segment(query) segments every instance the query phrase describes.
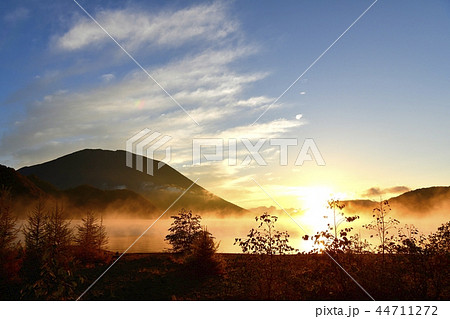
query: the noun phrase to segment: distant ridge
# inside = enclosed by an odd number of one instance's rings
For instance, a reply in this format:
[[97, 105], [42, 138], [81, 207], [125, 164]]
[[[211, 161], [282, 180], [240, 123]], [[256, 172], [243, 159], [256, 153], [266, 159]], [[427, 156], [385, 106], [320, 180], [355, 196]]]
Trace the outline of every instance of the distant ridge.
[[[438, 211], [450, 213], [450, 186], [433, 186], [435, 187], [422, 188], [406, 192], [398, 196], [390, 198], [388, 200], [392, 210], [401, 213], [405, 213], [417, 215], [424, 215], [429, 213]], [[378, 201], [367, 200], [351, 200], [343, 201], [346, 205], [345, 209], [349, 212], [371, 213], [372, 211], [379, 203]]]
[[23, 176], [13, 169], [0, 164], [0, 185], [9, 189], [13, 194], [27, 198], [31, 199], [36, 198], [45, 193], [41, 188], [40, 188], [32, 181], [30, 179]]
[[434, 186], [436, 187], [422, 188], [418, 189], [407, 192], [396, 197], [391, 198], [390, 201], [391, 204], [396, 206], [405, 208], [411, 211], [428, 212], [446, 206], [450, 216], [450, 186]]

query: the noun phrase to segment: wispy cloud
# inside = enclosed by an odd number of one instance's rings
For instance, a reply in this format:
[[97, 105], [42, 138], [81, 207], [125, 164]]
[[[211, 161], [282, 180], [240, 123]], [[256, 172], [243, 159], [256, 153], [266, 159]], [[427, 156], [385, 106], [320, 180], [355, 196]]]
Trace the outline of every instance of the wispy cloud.
[[110, 73], [105, 74], [101, 75], [101, 77], [99, 77], [103, 80], [102, 81], [106, 82], [106, 83], [111, 81], [115, 79], [115, 75]]
[[[95, 16], [103, 26], [122, 42], [141, 53], [151, 46], [160, 48], [185, 45], [186, 50], [158, 65], [144, 65], [149, 72], [178, 100], [201, 125], [197, 126], [141, 70], [135, 68], [127, 72], [116, 72], [109, 67], [100, 68], [88, 87], [70, 86], [42, 96], [33, 91], [34, 100], [26, 104], [25, 116], [17, 120], [0, 140], [0, 144], [5, 153], [12, 154], [16, 160], [16, 166], [31, 164], [83, 148], [96, 148], [123, 149], [125, 141], [137, 131], [147, 127], [173, 137], [173, 165], [183, 167], [192, 163], [192, 137], [247, 138], [266, 138], [280, 136], [301, 125], [302, 121], [281, 118], [267, 123], [259, 123], [253, 127], [241, 124], [245, 118], [249, 124], [256, 114], [275, 99], [265, 95], [249, 95], [247, 90], [249, 86], [267, 77], [268, 73], [260, 70], [243, 72], [236, 68], [236, 62], [258, 53], [257, 47], [245, 41], [229, 41], [239, 32], [239, 24], [229, 16], [226, 6], [217, 3], [175, 10], [153, 13], [128, 9], [99, 11]], [[112, 41], [90, 20], [79, 18], [64, 34], [52, 38], [52, 45], [58, 47], [60, 56], [64, 56], [66, 51], [74, 51], [85, 60], [84, 52], [106, 45]], [[93, 57], [89, 55], [91, 64], [102, 63], [107, 50], [100, 50]], [[238, 177], [244, 168], [231, 167], [224, 170], [229, 174], [228, 178]], [[191, 49], [191, 41], [200, 40], [204, 47]], [[191, 167], [191, 174], [209, 174]], [[59, 75], [67, 74], [66, 69], [55, 70]], [[72, 69], [73, 65], [68, 63], [67, 68]], [[76, 78], [78, 74], [68, 73]]]
[[[217, 2], [212, 4], [199, 5], [184, 9], [170, 12], [164, 11], [156, 14], [129, 9], [115, 10], [104, 10], [97, 13], [93, 16], [102, 26], [128, 49], [138, 49], [144, 46], [166, 48], [179, 47], [189, 41], [199, 40], [204, 41], [216, 41], [224, 38], [237, 29], [237, 24], [227, 15], [226, 8], [221, 4]], [[70, 51], [98, 47], [110, 43], [110, 39], [94, 22], [87, 18], [81, 18], [67, 32], [55, 39], [55, 45], [62, 50]]]

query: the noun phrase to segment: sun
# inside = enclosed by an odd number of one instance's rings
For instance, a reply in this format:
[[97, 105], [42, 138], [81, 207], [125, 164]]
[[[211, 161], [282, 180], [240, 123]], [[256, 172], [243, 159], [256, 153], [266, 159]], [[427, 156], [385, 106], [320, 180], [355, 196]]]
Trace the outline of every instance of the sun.
[[333, 190], [331, 187], [323, 186], [314, 186], [312, 187], [305, 187], [299, 195], [299, 201], [301, 205], [301, 209], [304, 213], [300, 218], [300, 220], [303, 224], [310, 231], [317, 232], [325, 229], [327, 224], [327, 219], [323, 217], [329, 214], [327, 207], [327, 203], [333, 196]]

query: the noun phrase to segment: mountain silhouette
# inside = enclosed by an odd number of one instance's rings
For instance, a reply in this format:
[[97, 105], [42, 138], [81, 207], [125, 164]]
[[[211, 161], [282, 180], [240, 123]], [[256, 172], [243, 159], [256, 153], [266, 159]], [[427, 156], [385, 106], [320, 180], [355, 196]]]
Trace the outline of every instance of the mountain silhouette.
[[411, 211], [426, 213], [437, 210], [445, 209], [449, 212], [450, 204], [450, 187], [445, 186], [435, 187], [423, 188], [409, 191], [398, 196], [394, 197], [389, 200], [390, 204], [400, 209], [405, 209]]
[[[401, 214], [418, 215], [416, 216], [424, 215], [429, 213], [446, 212], [450, 210], [450, 186], [436, 186], [434, 187], [422, 188], [406, 192], [398, 196], [387, 199], [392, 210]], [[347, 200], [342, 202], [346, 205], [345, 210], [352, 213], [371, 213], [374, 208], [378, 207], [379, 203], [380, 202], [366, 199], [361, 199], [357, 200]]]
[[12, 194], [26, 198], [31, 199], [35, 199], [45, 193], [41, 188], [36, 185], [33, 181], [26, 177], [21, 175], [17, 171], [13, 169], [0, 164], [0, 184], [1, 186], [10, 190]]
[[49, 209], [54, 203], [63, 208], [68, 218], [78, 218], [85, 215], [87, 211], [91, 210], [102, 215], [118, 215], [122, 212], [126, 212], [129, 217], [150, 218], [157, 216], [159, 210], [149, 201], [137, 193], [127, 190], [100, 190], [90, 186], [84, 185], [64, 190], [59, 190], [53, 185], [40, 179], [36, 175], [23, 176], [12, 168], [0, 165], [0, 188], [9, 190], [13, 200], [12, 204], [15, 215], [20, 218], [24, 218], [34, 207], [38, 200], [44, 201]]
[[[40, 180], [47, 182], [61, 190], [67, 190], [86, 185], [104, 191], [126, 190], [134, 192], [142, 196], [158, 208], [161, 212], [167, 209], [187, 188], [191, 187], [171, 208], [171, 212], [183, 208], [190, 209], [197, 213], [212, 213], [220, 215], [239, 214], [245, 213], [246, 210], [223, 199], [206, 190], [171, 167], [167, 164], [158, 169], [159, 160], [152, 161], [154, 175], [145, 174], [147, 167], [147, 158], [143, 160], [143, 172], [126, 166], [126, 152], [121, 150], [115, 151], [96, 149], [84, 149], [44, 163], [18, 169], [19, 173], [25, 176], [35, 176]], [[137, 157], [133, 154], [133, 164]]]

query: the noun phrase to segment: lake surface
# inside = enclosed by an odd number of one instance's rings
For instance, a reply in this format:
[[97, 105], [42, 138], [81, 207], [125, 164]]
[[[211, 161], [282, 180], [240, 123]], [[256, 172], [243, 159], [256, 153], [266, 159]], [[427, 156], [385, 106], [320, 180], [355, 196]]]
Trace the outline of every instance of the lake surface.
[[[128, 252], [144, 253], [153, 252], [161, 252], [171, 248], [164, 239], [173, 220], [169, 218], [162, 218], [155, 222], [155, 219], [123, 219], [106, 219], [103, 221], [109, 238], [108, 250], [115, 252], [123, 252], [129, 248]], [[220, 242], [219, 251], [223, 253], [238, 253], [242, 251], [239, 246], [234, 245], [236, 237], [246, 238], [251, 228], [257, 228], [258, 224], [254, 218], [210, 218], [204, 217], [201, 222], [202, 226], [206, 226], [208, 230], [215, 238], [216, 242]], [[294, 216], [295, 221], [304, 229], [301, 228], [286, 215], [280, 215], [276, 225], [276, 229], [289, 232], [289, 245], [301, 251], [309, 251], [312, 246], [312, 241], [303, 241], [304, 230], [311, 235], [326, 228], [326, 221], [321, 221], [317, 226], [317, 218], [315, 227], [309, 223], [311, 219], [304, 220], [301, 216]], [[434, 231], [442, 224], [447, 221], [448, 217], [441, 215], [421, 219], [404, 217], [400, 218], [402, 227], [405, 224], [414, 224], [426, 235]], [[347, 225], [354, 227], [354, 232], [360, 232], [364, 239], [369, 239], [370, 235], [367, 230], [363, 229], [361, 225], [367, 223], [368, 219], [360, 219], [355, 222]], [[72, 223], [75, 226], [80, 223], [80, 220], [73, 220]], [[20, 231], [19, 238], [23, 242], [23, 235]], [[398, 233], [395, 229], [391, 233]], [[377, 239], [372, 239], [375, 243]]]
[[[219, 248], [219, 252], [236, 253], [241, 251], [239, 246], [233, 245], [236, 237], [246, 237], [250, 229], [257, 227], [254, 219], [247, 220], [239, 219], [209, 219], [203, 218], [202, 225], [207, 227], [207, 231], [211, 232], [217, 242], [220, 242]], [[104, 224], [108, 233], [109, 239], [108, 250], [121, 252], [125, 251], [155, 220], [105, 220]], [[161, 252], [171, 247], [164, 239], [173, 220], [169, 219], [159, 219], [129, 250], [129, 252]], [[292, 223], [288, 230], [291, 235], [296, 235], [297, 239], [292, 237], [291, 242], [298, 246], [302, 240], [300, 239], [301, 231], [296, 225]]]
[[[251, 228], [256, 228], [258, 225], [253, 218], [224, 219], [214, 218], [202, 218], [202, 225], [207, 227], [208, 231], [211, 232], [217, 242], [220, 242], [219, 252], [230, 253], [238, 253], [242, 251], [239, 246], [234, 245], [235, 239], [237, 237], [245, 238]], [[109, 236], [109, 250], [121, 252], [125, 251], [155, 220], [142, 220], [138, 219], [132, 220], [105, 220], [104, 223]], [[168, 232], [172, 219], [160, 219], [130, 248], [129, 252], [162, 252], [170, 247], [164, 239]], [[276, 224], [276, 228], [281, 231], [285, 230], [289, 232], [289, 244], [297, 249], [309, 251], [312, 245], [310, 241], [304, 241], [301, 237], [306, 233], [287, 216], [281, 216]], [[438, 218], [424, 218], [419, 220], [404, 217], [400, 226], [404, 226], [404, 224], [414, 224], [425, 234], [436, 231], [437, 227], [446, 221], [446, 216]], [[315, 226], [309, 225], [300, 217], [294, 218], [299, 225], [311, 235], [326, 228], [326, 222], [321, 226]], [[369, 239], [370, 235], [367, 230], [363, 229], [361, 225], [369, 221], [362, 219], [348, 225], [353, 226], [355, 232], [360, 232], [363, 238]], [[395, 233], [397, 232], [394, 228], [391, 232]]]

